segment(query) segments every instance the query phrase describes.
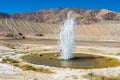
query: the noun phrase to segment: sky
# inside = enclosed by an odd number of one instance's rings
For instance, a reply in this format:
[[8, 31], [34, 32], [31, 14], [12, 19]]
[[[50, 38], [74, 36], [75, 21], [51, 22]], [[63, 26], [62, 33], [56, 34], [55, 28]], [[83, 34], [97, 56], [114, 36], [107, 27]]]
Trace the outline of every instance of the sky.
[[90, 9], [106, 9], [118, 12], [120, 12], [120, 0], [0, 0], [0, 12], [2, 12], [12, 14], [21, 12], [25, 12], [38, 11], [38, 10], [50, 8], [50, 9], [53, 8], [75, 8]]

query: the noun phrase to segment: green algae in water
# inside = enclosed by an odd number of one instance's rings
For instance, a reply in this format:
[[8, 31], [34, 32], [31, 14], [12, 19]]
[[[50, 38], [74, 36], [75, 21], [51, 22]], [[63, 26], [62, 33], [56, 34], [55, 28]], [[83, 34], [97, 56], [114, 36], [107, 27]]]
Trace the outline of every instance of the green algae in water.
[[60, 59], [58, 56], [60, 55], [57, 53], [46, 53], [44, 54], [39, 54], [41, 55], [35, 54], [27, 55], [22, 57], [24, 60], [30, 63], [39, 65], [43, 65], [55, 67], [65, 68], [69, 68], [82, 69], [87, 69], [98, 68], [102, 68], [113, 67], [118, 66], [120, 65], [120, 61], [119, 63], [118, 59], [112, 58], [110, 57], [100, 56], [88, 54], [84, 54], [76, 53], [74, 54], [74, 58], [67, 60]]

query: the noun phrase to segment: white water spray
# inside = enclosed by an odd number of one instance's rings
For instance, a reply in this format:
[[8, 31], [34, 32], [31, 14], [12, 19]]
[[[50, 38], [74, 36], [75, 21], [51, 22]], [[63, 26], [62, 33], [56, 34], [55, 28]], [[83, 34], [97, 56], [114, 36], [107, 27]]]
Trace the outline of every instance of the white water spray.
[[60, 35], [59, 34], [60, 42], [61, 54], [61, 58], [64, 59], [69, 59], [73, 58], [74, 43], [74, 30], [73, 32], [75, 25], [75, 23], [74, 18], [73, 20], [70, 16], [72, 12], [71, 11], [67, 14], [67, 18], [61, 28]]

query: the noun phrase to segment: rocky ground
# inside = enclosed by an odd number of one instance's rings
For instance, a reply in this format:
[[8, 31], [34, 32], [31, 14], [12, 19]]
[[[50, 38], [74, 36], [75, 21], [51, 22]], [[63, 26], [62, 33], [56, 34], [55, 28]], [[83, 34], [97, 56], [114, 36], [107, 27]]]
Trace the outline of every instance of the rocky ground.
[[[26, 64], [26, 62], [23, 62], [20, 58], [20, 56], [32, 53], [38, 53], [57, 52], [59, 51], [58, 46], [53, 45], [51, 46], [31, 44], [23, 44], [19, 45], [15, 45], [11, 47], [13, 48], [5, 47], [4, 45], [0, 46], [0, 80], [91, 80], [84, 77], [86, 75], [90, 73], [93, 73], [97, 75], [101, 75], [111, 77], [116, 77], [120, 75], [120, 67], [105, 68], [97, 69], [79, 69], [61, 68], [52, 67], [41, 65], [37, 65], [29, 64], [38, 67], [42, 67], [51, 71], [55, 73], [47, 74], [49, 73], [47, 73], [31, 71], [22, 70], [21, 68], [13, 66], [12, 64], [8, 63], [2, 63], [2, 59], [9, 58], [7, 57], [12, 58], [18, 60], [22, 63], [19, 64]], [[120, 48], [99, 47], [95, 47], [77, 46], [76, 50], [74, 51], [79, 52], [93, 54], [97, 53], [98, 55], [102, 55], [115, 57], [119, 59], [120, 59]]]

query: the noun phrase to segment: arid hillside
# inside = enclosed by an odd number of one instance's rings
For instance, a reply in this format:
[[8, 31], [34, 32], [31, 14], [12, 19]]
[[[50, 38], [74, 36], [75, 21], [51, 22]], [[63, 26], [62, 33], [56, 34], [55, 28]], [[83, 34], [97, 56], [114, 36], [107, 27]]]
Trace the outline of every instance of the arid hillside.
[[[50, 37], [57, 37], [58, 34], [60, 29], [60, 25], [54, 24], [41, 23], [37, 22], [23, 20], [7, 19], [0, 19], [0, 31], [1, 35], [0, 36], [4, 36], [10, 34], [16, 34], [21, 33], [25, 35], [26, 36], [33, 36]], [[76, 26], [74, 32], [75, 30], [76, 38], [79, 39], [92, 39], [96, 40], [94, 39], [105, 40], [120, 40], [120, 22], [100, 22], [102, 23], [86, 24], [80, 24]]]
[[25, 13], [9, 14], [4, 13], [0, 13], [0, 38], [7, 37], [22, 36], [23, 38], [23, 34], [25, 36], [33, 36], [57, 38], [59, 33], [60, 27], [65, 19], [66, 19], [68, 11], [72, 11], [72, 13], [71, 17], [73, 17], [76, 21], [77, 24], [74, 31], [76, 31], [75, 32], [77, 39], [89, 39], [96, 40], [94, 39], [101, 40], [120, 40], [120, 13], [115, 12], [104, 9], [93, 10], [89, 10], [72, 8], [62, 8], [60, 9], [46, 9], [34, 12]]

